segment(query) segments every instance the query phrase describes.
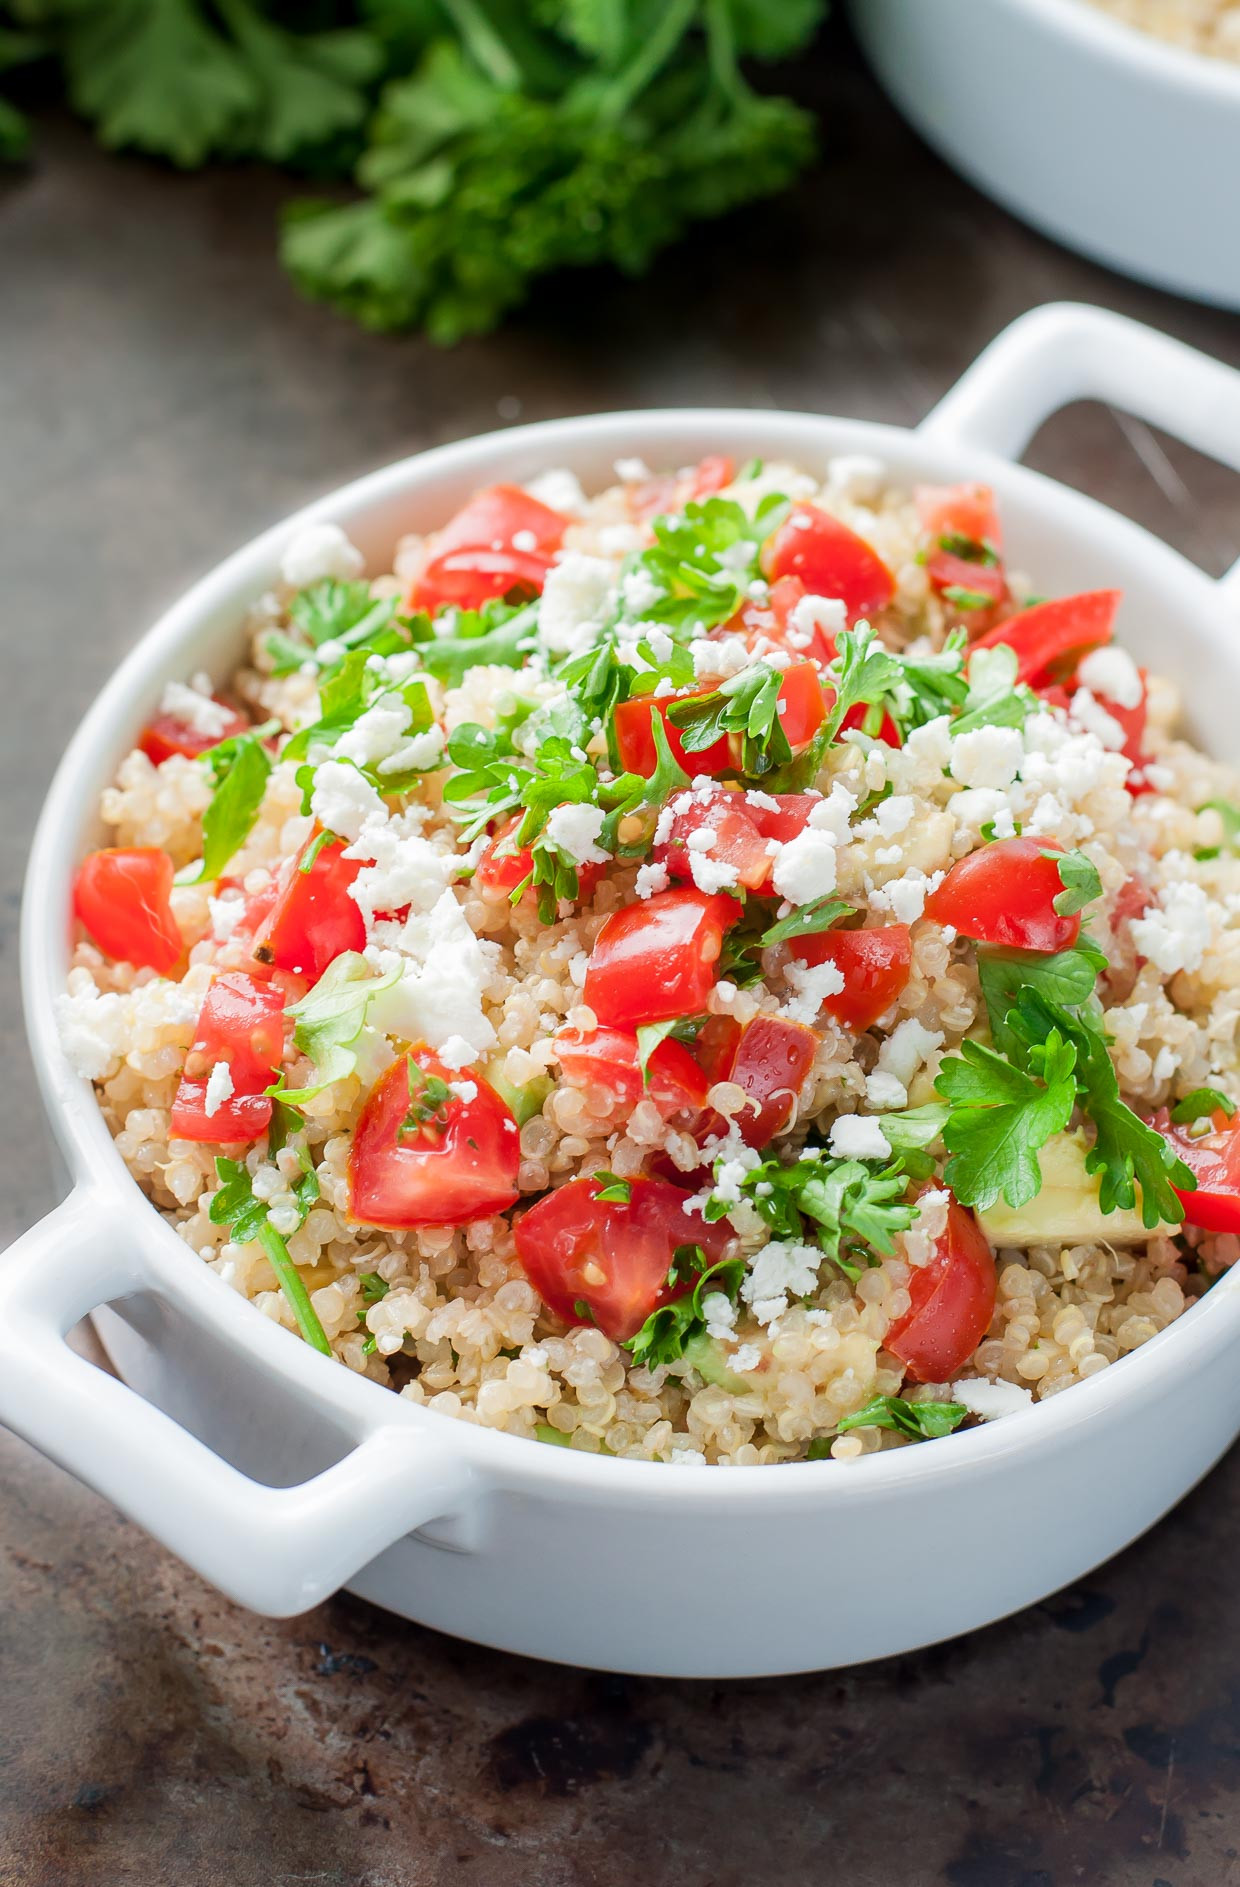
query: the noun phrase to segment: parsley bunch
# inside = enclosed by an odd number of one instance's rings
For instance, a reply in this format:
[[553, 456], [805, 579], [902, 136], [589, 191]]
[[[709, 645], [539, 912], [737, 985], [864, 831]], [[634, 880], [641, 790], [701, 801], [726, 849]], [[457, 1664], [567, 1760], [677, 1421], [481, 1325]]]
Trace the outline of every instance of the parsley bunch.
[[[846, 1275], [855, 1280], [872, 1261], [870, 1253], [892, 1256], [896, 1235], [910, 1229], [916, 1217], [916, 1205], [907, 1200], [910, 1163], [916, 1164], [916, 1155], [903, 1155], [877, 1170], [860, 1160], [836, 1159], [810, 1148], [796, 1161], [786, 1165], [774, 1157], [748, 1171], [739, 1188], [769, 1226], [775, 1239], [815, 1245]], [[711, 1223], [726, 1216], [730, 1206], [716, 1191], [704, 1207], [705, 1218]]]
[[[331, 1355], [331, 1347], [283, 1236], [271, 1225], [267, 1203], [254, 1194], [251, 1174], [244, 1163], [217, 1155], [215, 1163], [219, 1185], [208, 1210], [211, 1223], [226, 1225], [231, 1239], [239, 1245], [259, 1241], [291, 1309], [304, 1339], [325, 1355]], [[291, 1189], [302, 1223], [319, 1196], [319, 1187], [314, 1167], [304, 1148], [300, 1150], [302, 1172]], [[292, 1111], [277, 1105], [267, 1151], [274, 1157]]]

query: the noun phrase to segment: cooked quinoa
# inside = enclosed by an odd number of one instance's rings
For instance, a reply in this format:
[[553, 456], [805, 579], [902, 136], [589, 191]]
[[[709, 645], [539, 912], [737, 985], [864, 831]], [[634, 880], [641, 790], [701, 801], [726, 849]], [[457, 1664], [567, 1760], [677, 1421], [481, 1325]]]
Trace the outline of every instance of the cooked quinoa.
[[[1237, 1235], [1179, 1222], [1188, 1175], [1142, 1148], [1136, 1175], [1163, 1208], [1098, 1193], [1126, 1175], [1084, 1170], [1103, 1107], [1081, 1074], [1089, 1043], [1109, 1045], [1124, 1133], [1206, 1088], [1181, 1138], [1225, 1131], [1240, 1024], [1240, 776], [1177, 737], [1177, 696], [1109, 640], [1116, 600], [1087, 599], [1078, 646], [1050, 672], [993, 649], [1031, 634], [1033, 580], [1005, 567], [984, 489], [913, 493], [890, 486], [879, 463], [849, 457], [818, 479], [790, 466], [714, 462], [663, 478], [621, 461], [615, 486], [588, 500], [564, 470], [536, 481], [532, 513], [396, 544], [391, 573], [369, 578], [342, 531], [316, 525], [288, 544], [280, 587], [254, 601], [238, 671], [171, 687], [143, 744], [123, 758], [100, 806], [110, 848], [156, 848], [171, 860], [172, 964], [108, 956], [86, 878], [60, 1029], [135, 1179], [197, 1260], [271, 1319], [419, 1405], [515, 1434], [638, 1459], [745, 1464], [859, 1455], [1023, 1407], [1111, 1366], [1175, 1319], [1240, 1252]], [[666, 1066], [702, 1083], [695, 1112], [643, 1034], [648, 1079], [587, 1057], [609, 1027], [590, 1004], [619, 912], [658, 912], [676, 898], [723, 916], [726, 955], [696, 965], [706, 984], [696, 1014], [663, 1015]], [[1036, 840], [1003, 906], [1049, 870], [1058, 912], [1044, 898], [1036, 957], [1012, 953], [943, 918], [954, 866]], [[399, 1165], [423, 1191], [373, 1215], [424, 1221], [451, 1145], [479, 1152], [481, 1107], [499, 1145], [487, 1209], [383, 1230], [357, 1212]], [[352, 862], [344, 916], [358, 944], [315, 980], [279, 918], [309, 863]], [[981, 977], [1070, 960], [1087, 984], [1031, 1050], [986, 1000]], [[204, 1044], [204, 1000], [227, 974], [274, 1012], [280, 1083], [296, 1105], [261, 1098], [278, 1071]], [[616, 1309], [636, 1201], [678, 1188], [686, 1229], [660, 1294]], [[530, 1279], [532, 1228], [574, 1197], [606, 1228], [555, 1315]], [[1019, 1184], [961, 1085], [962, 1044], [987, 1059], [978, 1079], [1016, 1082], [1033, 1186]], [[705, 1044], [737, 1054], [759, 1020], [808, 1058], [793, 1090], [753, 1088]], [[661, 760], [647, 794], [618, 786], [617, 703], [639, 701]], [[387, 1081], [408, 1079], [408, 1114], [375, 1167], [354, 1137]], [[878, 1015], [866, 1018], [856, 939], [880, 934], [905, 951]], [[974, 1253], [965, 1309], [953, 1324], [931, 1289], [959, 1263], [959, 1221]], [[722, 820], [732, 811], [771, 859], [744, 878]], [[700, 712], [705, 775], [662, 764]], [[785, 696], [808, 666], [816, 705], [798, 739]], [[1113, 9], [1220, 24], [1235, 7]], [[768, 1100], [779, 1125], [769, 1145], [749, 1146], [745, 1122]], [[231, 1144], [208, 1137], [250, 1107], [257, 1127]], [[755, 705], [746, 731], [719, 721], [738, 700]], [[815, 590], [819, 541], [841, 580]], [[471, 583], [495, 599], [464, 615]], [[858, 706], [833, 729], [838, 691]]]
[[1235, 62], [1240, 61], [1240, 4], [1235, 0], [1091, 0], [1093, 4], [1134, 27], [1191, 51]]

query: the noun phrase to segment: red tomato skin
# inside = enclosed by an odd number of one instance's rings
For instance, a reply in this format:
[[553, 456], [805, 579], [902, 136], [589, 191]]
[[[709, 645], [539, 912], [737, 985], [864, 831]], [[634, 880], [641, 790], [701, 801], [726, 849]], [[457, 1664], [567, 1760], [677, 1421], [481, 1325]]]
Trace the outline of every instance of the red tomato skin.
[[74, 915], [107, 956], [166, 974], [180, 961], [185, 948], [169, 902], [175, 872], [170, 855], [157, 848], [107, 848], [88, 854], [77, 870], [73, 890]]
[[763, 567], [770, 581], [796, 575], [810, 594], [843, 600], [850, 623], [875, 615], [891, 601], [895, 587], [892, 574], [869, 544], [836, 518], [814, 506], [798, 504], [763, 549]]
[[[527, 845], [510, 850], [511, 837], [521, 822], [522, 814], [506, 822], [490, 841], [475, 869], [473, 884], [484, 896], [497, 900], [507, 897], [531, 875], [534, 863], [531, 849]], [[584, 865], [578, 868], [578, 902], [588, 901], [597, 885], [603, 869], [600, 865]], [[530, 895], [534, 887], [528, 885], [525, 895]]]
[[[551, 1312], [572, 1326], [593, 1323], [612, 1340], [621, 1343], [637, 1333], [650, 1313], [691, 1288], [691, 1278], [672, 1291], [666, 1279], [677, 1246], [697, 1243], [712, 1263], [722, 1256], [729, 1239], [722, 1224], [707, 1224], [697, 1210], [685, 1211], [686, 1191], [664, 1180], [639, 1177], [629, 1181], [629, 1203], [599, 1201], [597, 1181], [581, 1177], [555, 1189], [515, 1220], [514, 1229], [517, 1254], [525, 1273]], [[582, 1302], [590, 1308], [590, 1317], [577, 1309]]]
[[935, 541], [945, 536], [958, 536], [979, 544], [987, 544], [998, 553], [1002, 544], [1001, 524], [993, 490], [982, 483], [964, 483], [950, 486], [919, 486], [914, 493], [920, 527], [923, 534]]
[[826, 999], [824, 1007], [844, 1027], [858, 1034], [866, 1032], [897, 999], [907, 984], [911, 969], [910, 927], [898, 924], [872, 929], [822, 932], [791, 944], [792, 956], [812, 966], [832, 961], [844, 977], [844, 989]]
[[724, 628], [712, 632], [711, 640], [731, 634], [744, 634], [751, 651], [763, 643], [785, 650], [796, 659], [809, 659], [822, 666], [834, 659], [837, 651], [834, 637], [819, 625], [815, 625], [806, 641], [804, 632], [793, 630], [790, 620], [793, 610], [807, 592], [804, 584], [798, 576], [790, 575], [779, 578], [771, 584], [769, 597], [765, 603], [749, 602]]
[[664, 474], [636, 482], [626, 488], [626, 500], [631, 516], [644, 520], [672, 512], [687, 502], [703, 500], [730, 485], [735, 477], [735, 463], [725, 455], [709, 455], [687, 474]]
[[[356, 1128], [348, 1159], [349, 1195], [347, 1215], [351, 1221], [392, 1229], [461, 1224], [507, 1211], [518, 1199], [519, 1133], [509, 1108], [475, 1070], [465, 1075], [478, 1089], [474, 1099], [467, 1102], [455, 1098], [446, 1105], [447, 1123], [440, 1133], [424, 1131], [400, 1137], [399, 1130], [409, 1108], [407, 1057], [402, 1057], [381, 1077], [368, 1098]], [[423, 1071], [448, 1082], [464, 1077], [446, 1068], [428, 1049], [414, 1048], [412, 1056]]]
[[814, 806], [820, 802], [820, 795], [808, 794], [774, 794], [761, 797], [776, 800], [778, 805], [772, 807], [753, 802], [746, 794], [745, 803], [747, 815], [765, 840], [775, 840], [782, 844], [796, 837], [805, 829]]
[[220, 1103], [211, 1115], [206, 1112], [206, 1081], [182, 1077], [175, 1096], [170, 1116], [170, 1134], [173, 1138], [224, 1145], [254, 1142], [267, 1132], [273, 1111], [273, 1101], [261, 1094], [237, 1093]]
[[249, 1092], [268, 1086], [283, 1057], [285, 994], [272, 984], [242, 972], [228, 972], [217, 977], [209, 987], [201, 1009], [186, 1067], [206, 1073], [220, 1060], [228, 1063], [236, 1090]]
[[1143, 752], [1148, 714], [1148, 671], [1142, 667], [1138, 672], [1142, 687], [1141, 699], [1134, 707], [1126, 707], [1107, 696], [1098, 697], [1102, 706], [1119, 724], [1126, 734], [1122, 751], [1132, 764], [1132, 769], [1124, 785], [1133, 798], [1155, 790], [1145, 777], [1143, 769], [1148, 756]]
[[807, 746], [826, 717], [828, 707], [815, 662], [802, 660], [791, 664], [785, 671], [778, 698], [778, 712], [780, 724], [794, 754]]
[[613, 724], [621, 769], [649, 778], [656, 772], [657, 756], [651, 718], [656, 711], [660, 716], [673, 758], [692, 779], [704, 775], [717, 776], [732, 766], [732, 751], [728, 738], [722, 737], [704, 750], [690, 754], [683, 747], [682, 732], [669, 722], [667, 711], [673, 701], [694, 698], [714, 691], [708, 686], [656, 699], [651, 696], [635, 696], [615, 708]]
[[[477, 492], [431, 541], [428, 559], [410, 586], [407, 599], [410, 609], [433, 612], [451, 603], [472, 610], [518, 586], [541, 592], [555, 551], [561, 546], [569, 520], [515, 486], [497, 485]], [[513, 537], [528, 531], [535, 540], [533, 548], [517, 549]]]
[[1060, 916], [1052, 907], [1063, 888], [1055, 859], [1043, 856], [1044, 851], [1061, 849], [1050, 843], [1021, 837], [993, 841], [958, 861], [926, 902], [925, 914], [977, 942], [1050, 954], [1073, 946], [1080, 935], [1081, 915]]
[[627, 1031], [602, 1027], [587, 1034], [572, 1028], [561, 1029], [554, 1038], [560, 1065], [567, 1083], [584, 1089], [604, 1091], [616, 1105], [634, 1106], [645, 1097], [654, 1102], [666, 1119], [683, 1112], [696, 1113], [704, 1106], [709, 1082], [686, 1045], [669, 1038], [658, 1044], [647, 1061], [648, 1084], [643, 1085], [636, 1034]]
[[772, 865], [764, 840], [745, 802], [744, 795], [721, 788], [713, 789], [709, 799], [696, 794], [683, 796], [689, 803], [674, 811], [668, 840], [653, 849], [652, 860], [665, 865], [673, 879], [692, 881], [691, 852], [687, 841], [697, 831], [708, 830], [716, 835], [709, 854], [710, 860], [734, 866], [739, 874], [739, 881], [746, 889], [757, 890], [768, 882]]
[[991, 1250], [973, 1215], [953, 1200], [948, 1208], [947, 1226], [928, 1265], [910, 1270], [911, 1309], [889, 1327], [883, 1345], [901, 1361], [915, 1382], [949, 1382], [967, 1362], [985, 1336], [993, 1314], [997, 1291], [995, 1264]]
[[189, 758], [196, 758], [223, 740], [244, 732], [250, 724], [246, 716], [213, 697], [217, 705], [228, 710], [229, 720], [220, 735], [204, 736], [170, 714], [157, 715], [144, 729], [137, 743], [157, 767], [174, 754]]
[[[712, 1075], [712, 1081], [729, 1081], [743, 1089], [749, 1104], [739, 1109], [732, 1120], [745, 1144], [761, 1151], [790, 1124], [822, 1038], [812, 1029], [776, 1016], [760, 1015], [738, 1032], [729, 1064]], [[724, 1124], [716, 1114], [703, 1132], [723, 1132]]]
[[984, 602], [966, 609], [964, 605], [958, 606], [972, 618], [1002, 602], [1007, 594], [1007, 583], [1002, 567], [998, 565], [985, 565], [938, 548], [930, 552], [926, 560], [927, 574], [932, 585], [941, 594], [950, 588], [956, 588], [982, 596]]
[[1184, 1208], [1186, 1223], [1214, 1233], [1240, 1232], [1240, 1115], [1228, 1121], [1216, 1114], [1214, 1130], [1194, 1139], [1186, 1129], [1171, 1123], [1168, 1109], [1160, 1109], [1151, 1122], [1198, 1179], [1196, 1191], [1174, 1189]]
[[702, 1013], [715, 982], [724, 931], [739, 915], [738, 902], [724, 895], [709, 895], [687, 886], [668, 890], [614, 912], [600, 930], [586, 968], [583, 999], [603, 1025], [634, 1029], [644, 1023]]
[[977, 639], [973, 649], [1007, 645], [1017, 654], [1017, 680], [1037, 689], [1060, 680], [1072, 673], [1082, 655], [1111, 641], [1122, 591], [1105, 590], [1048, 600], [1010, 616]]
[[346, 859], [344, 842], [334, 839], [321, 847], [308, 871], [300, 870], [301, 856], [284, 870], [275, 900], [255, 935], [254, 954], [258, 961], [317, 980], [335, 957], [347, 951], [361, 951], [365, 946], [365, 927], [361, 912], [348, 890], [362, 868], [361, 861]]

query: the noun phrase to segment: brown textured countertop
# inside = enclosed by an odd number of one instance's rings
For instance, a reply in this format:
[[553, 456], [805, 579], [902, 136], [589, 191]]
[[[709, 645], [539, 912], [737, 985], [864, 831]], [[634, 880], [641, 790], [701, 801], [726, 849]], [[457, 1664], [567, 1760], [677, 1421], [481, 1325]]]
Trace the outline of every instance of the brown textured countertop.
[[[1240, 1458], [1233, 1456], [1154, 1533], [1080, 1586], [970, 1639], [850, 1673], [722, 1686], [601, 1677], [492, 1654], [394, 1620], [348, 1598], [288, 1624], [260, 1621], [221, 1599], [65, 1474], [0, 1432], [0, 1887], [430, 1887], [430, 1883], [712, 1887], [830, 1882], [843, 1887], [1240, 1887], [1240, 1646], [1233, 1593], [1240, 1554]], [[712, 402], [799, 407], [914, 422], [1007, 319], [1046, 298], [1081, 297], [1134, 313], [1240, 364], [1240, 322], [1124, 283], [1027, 233], [930, 158], [833, 38], [797, 87], [826, 108], [825, 161], [792, 197], [697, 234], [640, 285], [603, 276], [551, 282], [503, 333], [443, 356], [421, 342], [370, 337], [294, 297], [274, 263], [271, 224], [282, 185], [247, 171], [188, 178], [100, 157], [76, 127], [47, 122], [33, 171], [0, 179], [0, 617], [4, 656], [0, 875], [4, 989], [0, 1025], [8, 1098], [0, 1243], [52, 1204], [56, 1187], [17, 1016], [15, 927], [23, 852], [54, 759], [101, 680], [159, 608], [220, 555], [318, 490], [419, 446], [524, 419], [613, 407]], [[1217, 572], [1240, 550], [1240, 508], [1233, 476], [1107, 409], [1080, 407], [1051, 423], [1033, 460], [1127, 511]]]

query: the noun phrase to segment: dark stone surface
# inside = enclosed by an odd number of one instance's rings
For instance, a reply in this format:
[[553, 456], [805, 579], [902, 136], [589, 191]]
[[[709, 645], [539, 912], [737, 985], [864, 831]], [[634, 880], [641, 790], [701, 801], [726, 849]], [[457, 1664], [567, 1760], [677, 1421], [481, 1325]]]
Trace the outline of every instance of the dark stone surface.
[[[439, 1881], [625, 1887], [635, 1878], [716, 1887], [763, 1881], [890, 1887], [1218, 1887], [1240, 1882], [1240, 1655], [1231, 1594], [1240, 1547], [1240, 1459], [1233, 1456], [1152, 1535], [1076, 1589], [968, 1640], [849, 1674], [720, 1686], [604, 1678], [491, 1654], [411, 1627], [346, 1598], [287, 1625], [256, 1620], [217, 1597], [94, 1497], [11, 1438], [0, 1436], [0, 1880], [4, 1887], [418, 1887]], [[52, 1202], [55, 1187], [16, 1011], [15, 928], [21, 862], [42, 791], [64, 739], [118, 656], [187, 579], [311, 493], [415, 447], [497, 426], [517, 399], [523, 419], [623, 406], [717, 402], [802, 407], [914, 422], [1007, 319], [1045, 298], [1080, 297], [1127, 310], [1240, 363], [1236, 320], [1125, 284], [1027, 233], [940, 167], [890, 113], [832, 40], [797, 84], [825, 109], [825, 161], [792, 197], [696, 235], [641, 285], [600, 276], [550, 283], [502, 334], [442, 356], [420, 341], [371, 337], [294, 298], [273, 260], [272, 219], [284, 187], [268, 175], [223, 172], [191, 179], [99, 157], [75, 126], [46, 123], [35, 170], [0, 182], [0, 523], [4, 664], [0, 852], [6, 1136], [0, 1238], [12, 1236]], [[1228, 474], [1105, 408], [1080, 408], [1053, 422], [1035, 448], [1035, 462], [1131, 513], [1217, 572], [1240, 549], [1240, 513]], [[662, 1568], [651, 1603], [690, 1603], [684, 1569]], [[824, 1592], [823, 1605], [865, 1605], [864, 1568], [852, 1593]], [[739, 1630], [760, 1596], [737, 1594]]]

